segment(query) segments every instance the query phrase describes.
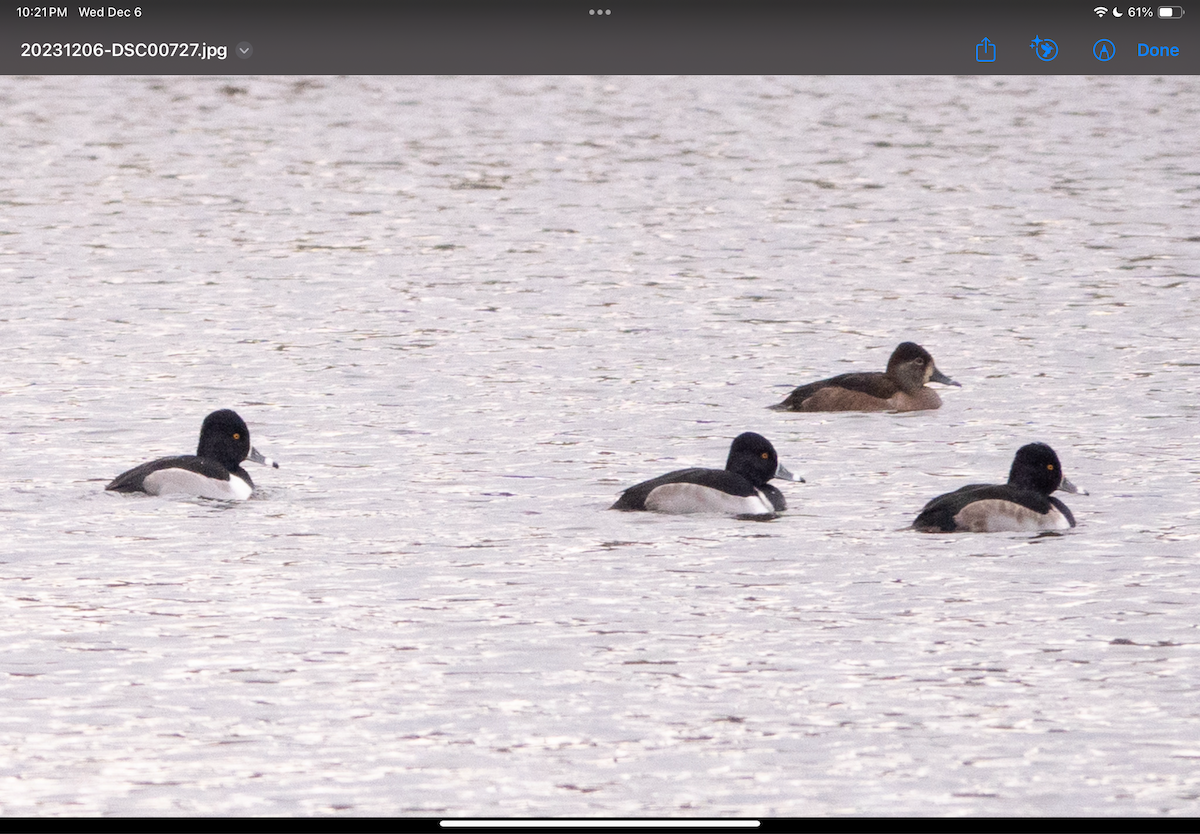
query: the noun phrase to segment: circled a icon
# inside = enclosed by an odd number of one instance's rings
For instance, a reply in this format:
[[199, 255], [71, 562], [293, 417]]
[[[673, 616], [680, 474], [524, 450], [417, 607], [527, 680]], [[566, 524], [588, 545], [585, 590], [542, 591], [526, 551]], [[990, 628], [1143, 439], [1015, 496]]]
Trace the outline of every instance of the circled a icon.
[[1050, 39], [1043, 39], [1039, 37], [1035, 37], [1030, 45], [1034, 50], [1040, 60], [1048, 62], [1053, 60], [1057, 57], [1058, 49], [1056, 42]]
[[1111, 40], [1105, 39], [1096, 41], [1093, 47], [1093, 54], [1096, 59], [1103, 62], [1111, 61], [1115, 54], [1115, 46]]

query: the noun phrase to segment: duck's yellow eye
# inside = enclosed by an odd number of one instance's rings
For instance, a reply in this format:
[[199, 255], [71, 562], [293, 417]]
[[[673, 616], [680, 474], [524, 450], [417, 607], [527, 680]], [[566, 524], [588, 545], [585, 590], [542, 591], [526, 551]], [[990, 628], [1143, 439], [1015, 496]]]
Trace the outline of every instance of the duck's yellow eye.
[[764, 452], [763, 454], [762, 452], [761, 458], [765, 460], [769, 458], [769, 453]]
[[1053, 464], [1048, 464], [1047, 468], [1048, 468], [1049, 471], [1053, 471], [1055, 467], [1054, 466]]
[[233, 435], [233, 439], [238, 440], [240, 440], [240, 433], [235, 432]]

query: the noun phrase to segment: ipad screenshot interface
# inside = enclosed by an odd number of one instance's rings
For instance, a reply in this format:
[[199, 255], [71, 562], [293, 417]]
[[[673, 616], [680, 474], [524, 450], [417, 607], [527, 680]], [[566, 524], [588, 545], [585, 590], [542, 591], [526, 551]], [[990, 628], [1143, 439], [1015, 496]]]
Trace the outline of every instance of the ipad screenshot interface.
[[1200, 430], [1200, 6], [1074, 3], [510, 2], [280, 2], [9, 5], [0, 28], [0, 616], [0, 815], [386, 817], [424, 830], [521, 824], [786, 828], [794, 818], [906, 816], [1140, 816], [1200, 814]]

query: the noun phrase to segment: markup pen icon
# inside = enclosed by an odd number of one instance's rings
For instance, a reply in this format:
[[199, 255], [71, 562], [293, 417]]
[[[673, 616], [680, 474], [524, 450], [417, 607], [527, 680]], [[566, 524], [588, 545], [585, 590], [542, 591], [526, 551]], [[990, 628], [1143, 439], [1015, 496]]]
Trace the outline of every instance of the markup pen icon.
[[976, 58], [977, 62], [996, 62], [996, 45], [985, 37], [980, 43], [976, 45]]

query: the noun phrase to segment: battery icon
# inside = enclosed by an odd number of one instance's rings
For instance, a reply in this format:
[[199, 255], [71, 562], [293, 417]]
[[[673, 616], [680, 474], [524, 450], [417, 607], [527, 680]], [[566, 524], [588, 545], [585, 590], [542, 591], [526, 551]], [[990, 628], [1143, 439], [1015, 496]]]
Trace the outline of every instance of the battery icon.
[[1181, 6], [1160, 6], [1158, 9], [1158, 18], [1181, 18], [1185, 12]]

